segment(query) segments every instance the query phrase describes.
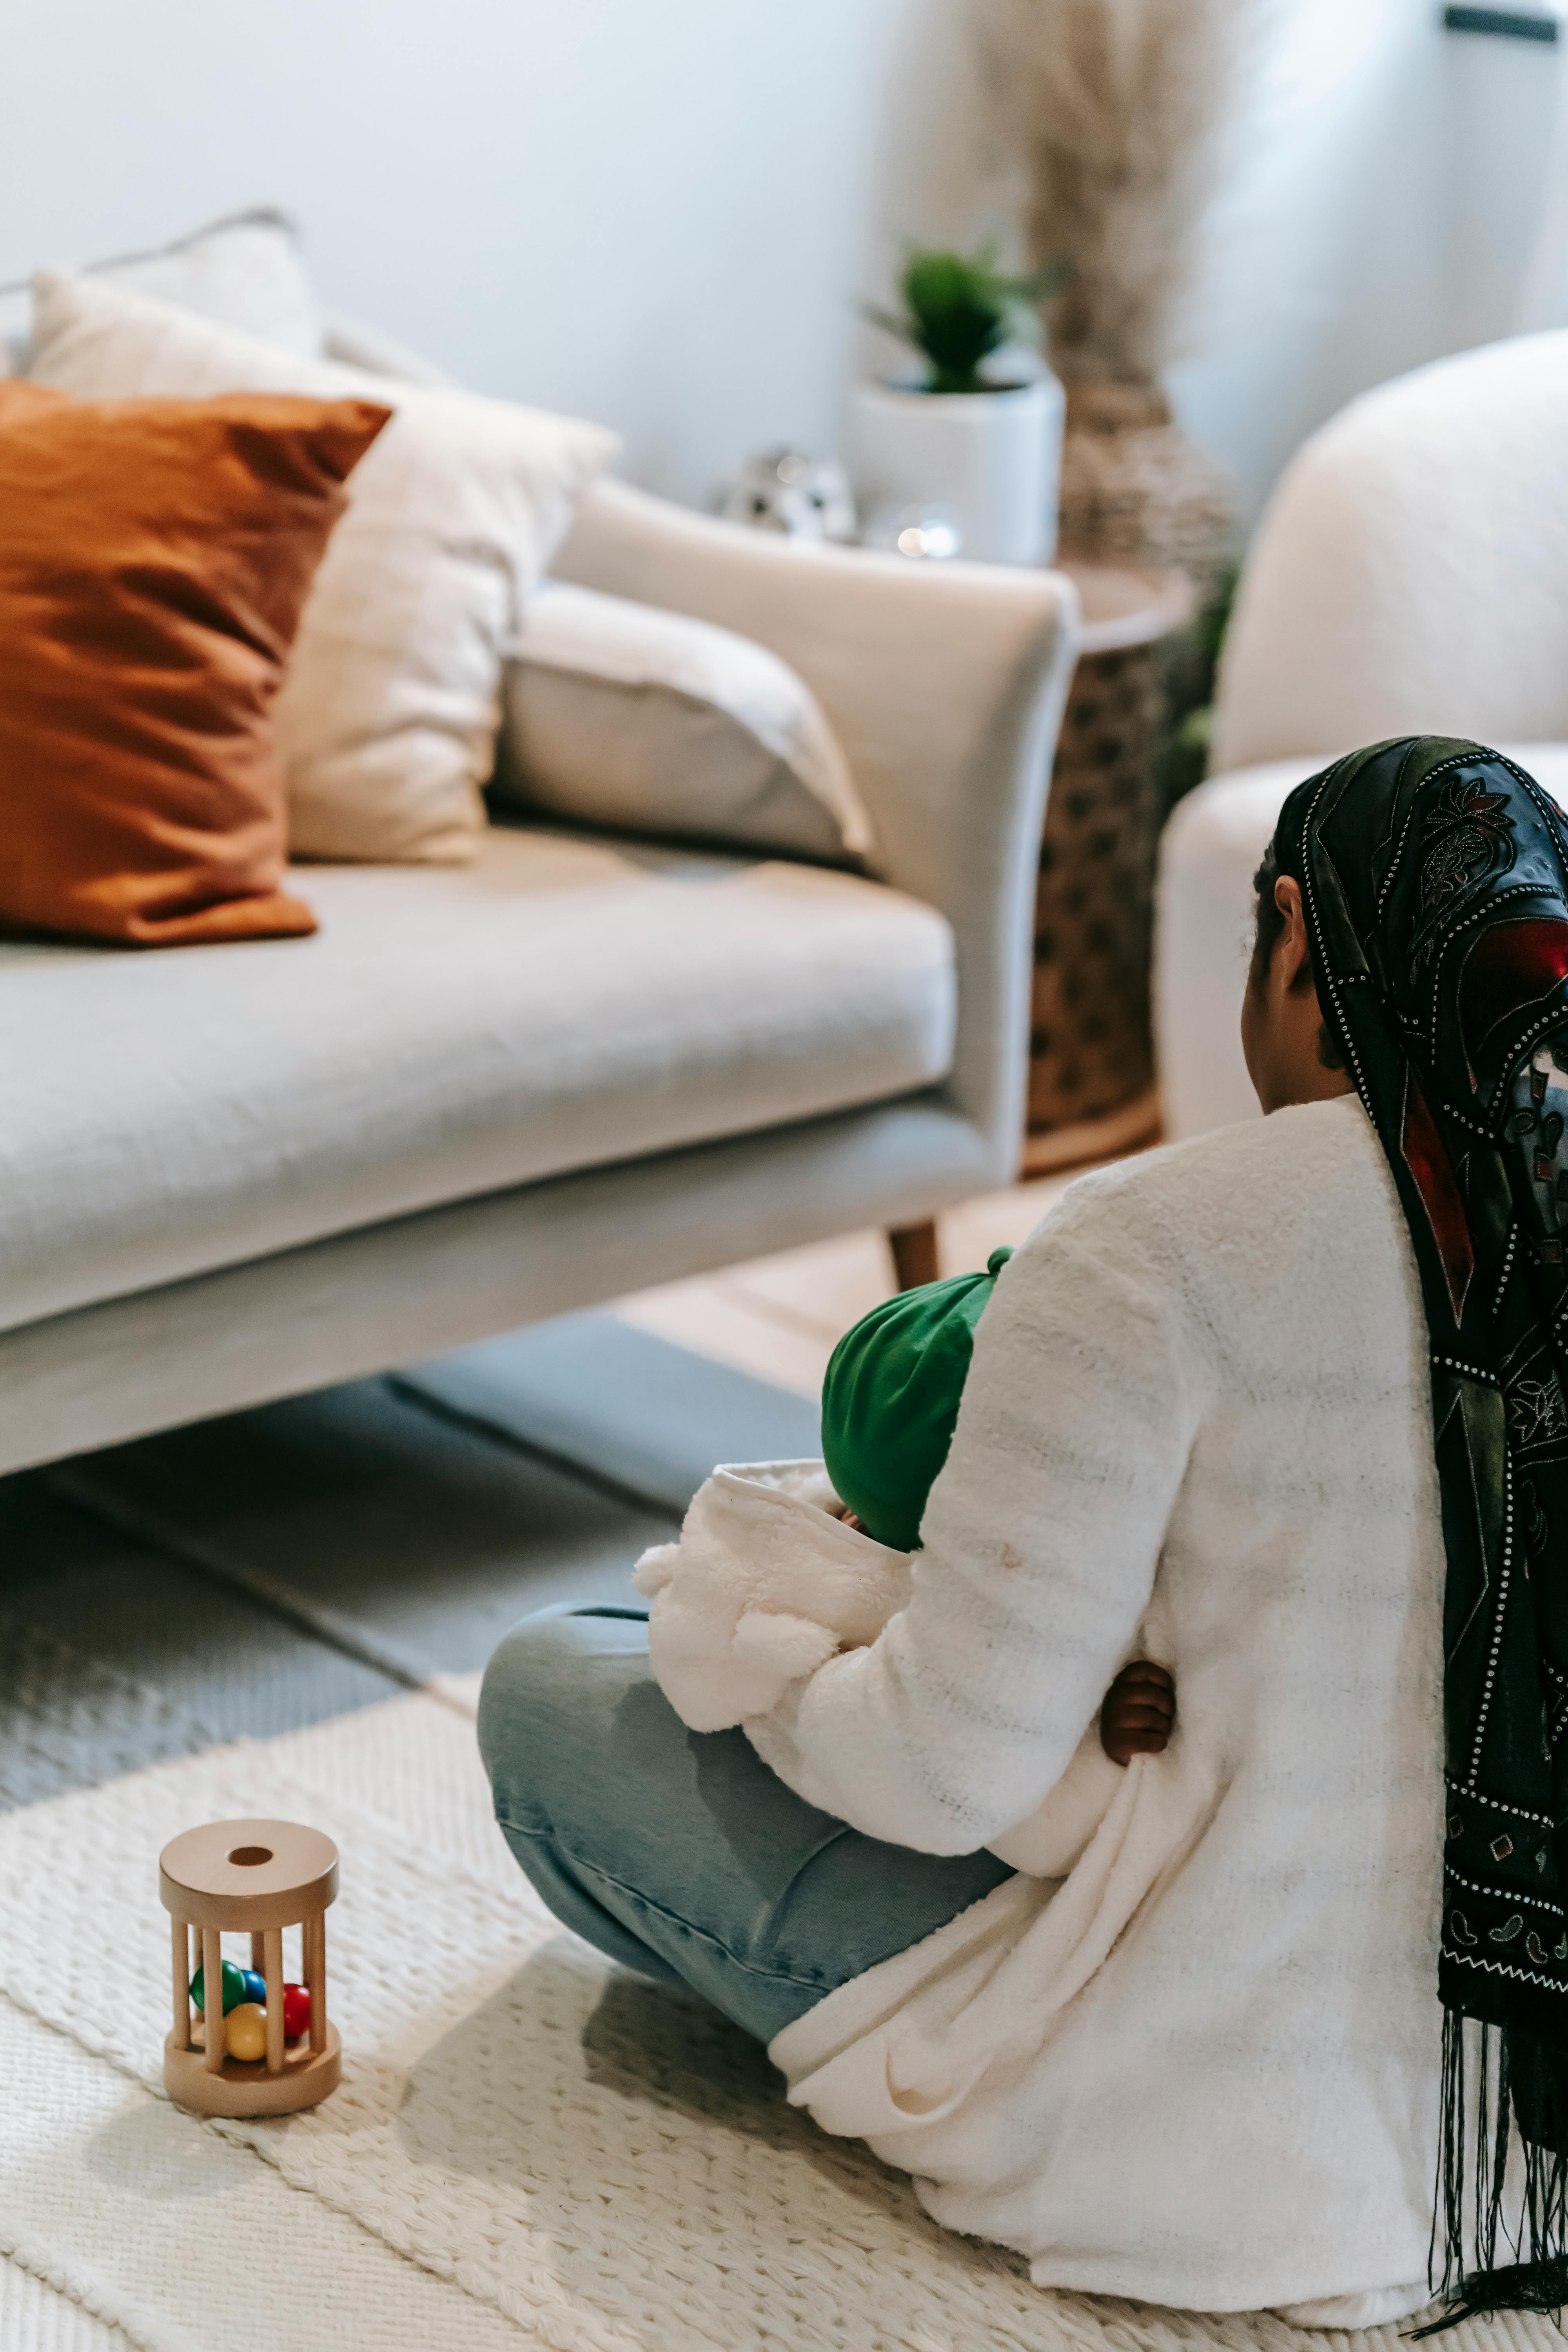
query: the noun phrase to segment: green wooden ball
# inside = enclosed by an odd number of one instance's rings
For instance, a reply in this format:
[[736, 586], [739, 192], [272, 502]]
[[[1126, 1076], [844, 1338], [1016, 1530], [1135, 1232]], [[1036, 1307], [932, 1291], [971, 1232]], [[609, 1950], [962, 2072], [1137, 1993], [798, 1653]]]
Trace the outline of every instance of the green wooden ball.
[[[226, 1958], [222, 1961], [221, 1987], [223, 2011], [226, 2015], [247, 1998], [246, 1972]], [[198, 2009], [204, 2008], [204, 1970], [199, 1967], [189, 1986], [191, 1999]]]

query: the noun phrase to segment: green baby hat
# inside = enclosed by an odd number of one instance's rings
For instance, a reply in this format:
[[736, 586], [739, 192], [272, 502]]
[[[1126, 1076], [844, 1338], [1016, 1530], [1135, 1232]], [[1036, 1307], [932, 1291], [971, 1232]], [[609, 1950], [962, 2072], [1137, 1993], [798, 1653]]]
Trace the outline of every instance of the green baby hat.
[[972, 1357], [974, 1332], [1011, 1248], [994, 1250], [984, 1272], [959, 1276], [904, 1291], [879, 1304], [844, 1335], [829, 1361], [822, 1395], [822, 1447], [836, 1493], [877, 1540], [902, 1552], [914, 1549], [930, 1490], [946, 1460]]

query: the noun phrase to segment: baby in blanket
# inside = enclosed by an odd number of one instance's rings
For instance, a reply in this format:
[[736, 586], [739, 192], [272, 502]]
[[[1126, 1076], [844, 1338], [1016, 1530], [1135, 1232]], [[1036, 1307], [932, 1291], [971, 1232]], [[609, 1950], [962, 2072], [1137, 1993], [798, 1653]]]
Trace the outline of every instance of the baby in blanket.
[[[650, 1601], [650, 1660], [661, 1688], [694, 1730], [725, 1729], [771, 1710], [791, 1681], [814, 1672], [837, 1652], [869, 1643], [910, 1596], [910, 1563], [931, 1488], [947, 1458], [979, 1320], [1011, 1250], [994, 1251], [985, 1270], [907, 1290], [882, 1303], [847, 1332], [832, 1357], [822, 1392], [823, 1462], [721, 1466], [696, 1495], [677, 1544], [656, 1547], [639, 1560], [635, 1581]], [[1174, 1717], [1174, 1684], [1164, 1668], [1138, 1659], [1117, 1675], [1100, 1711], [1100, 1748], [1118, 1766], [1166, 1748]]]
[[[984, 1273], [956, 1276], [904, 1291], [880, 1304], [845, 1334], [829, 1362], [822, 1399], [822, 1443], [826, 1473], [844, 1505], [845, 1522], [896, 1551], [914, 1549], [929, 1494], [947, 1457], [970, 1365], [975, 1330], [1011, 1248], [994, 1250]], [[1113, 1761], [1125, 1766], [1135, 1754], [1163, 1752], [1173, 1721], [1174, 1685], [1167, 1670], [1142, 1659], [1122, 1667], [1107, 1694], [1099, 1717], [1101, 1746]]]

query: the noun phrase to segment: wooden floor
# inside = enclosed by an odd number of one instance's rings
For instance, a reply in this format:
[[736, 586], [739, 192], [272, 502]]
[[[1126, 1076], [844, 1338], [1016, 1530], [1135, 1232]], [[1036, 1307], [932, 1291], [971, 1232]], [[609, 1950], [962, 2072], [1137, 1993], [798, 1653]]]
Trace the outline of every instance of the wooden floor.
[[[782, 1255], [744, 1263], [710, 1276], [652, 1289], [616, 1302], [615, 1312], [648, 1332], [806, 1395], [817, 1396], [830, 1354], [844, 1330], [894, 1287], [889, 1252], [882, 1234], [869, 1230]], [[1023, 1242], [1082, 1167], [969, 1202], [939, 1220], [942, 1273], [982, 1267], [994, 1247]]]

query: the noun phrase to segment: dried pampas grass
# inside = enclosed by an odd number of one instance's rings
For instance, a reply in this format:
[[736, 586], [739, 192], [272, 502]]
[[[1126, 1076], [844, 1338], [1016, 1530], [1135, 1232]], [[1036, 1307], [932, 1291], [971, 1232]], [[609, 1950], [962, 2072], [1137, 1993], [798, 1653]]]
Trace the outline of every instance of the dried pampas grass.
[[1251, 10], [1251, 0], [977, 0], [980, 37], [997, 129], [1026, 173], [1025, 235], [1033, 260], [1066, 259], [1073, 276], [1047, 312], [1053, 364], [1068, 382], [1151, 383], [1175, 352], [1182, 305], [1189, 289], [1196, 229], [1213, 188], [1219, 145]]
[[1173, 423], [1159, 378], [1177, 353], [1202, 218], [1213, 192], [1239, 73], [1262, 0], [973, 0], [994, 125], [1022, 174], [1024, 238], [1035, 260], [1065, 259], [1072, 274], [1045, 313], [1052, 363], [1068, 389], [1059, 512], [1063, 551], [1092, 561], [1182, 568], [1205, 598], [1223, 572], [1233, 530], [1229, 486], [1221, 470]]

